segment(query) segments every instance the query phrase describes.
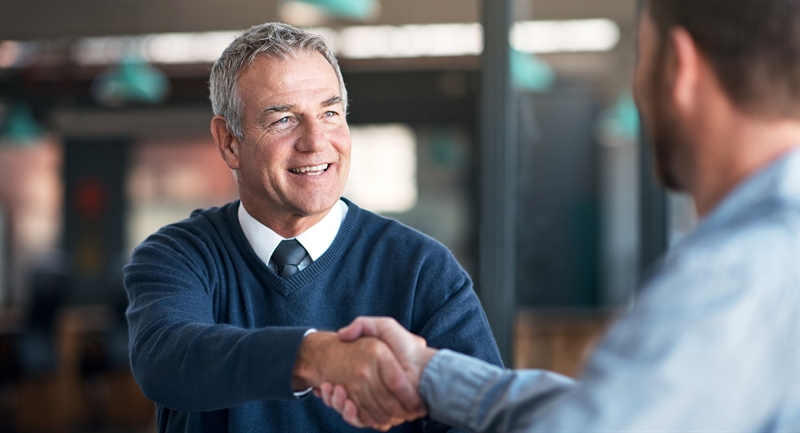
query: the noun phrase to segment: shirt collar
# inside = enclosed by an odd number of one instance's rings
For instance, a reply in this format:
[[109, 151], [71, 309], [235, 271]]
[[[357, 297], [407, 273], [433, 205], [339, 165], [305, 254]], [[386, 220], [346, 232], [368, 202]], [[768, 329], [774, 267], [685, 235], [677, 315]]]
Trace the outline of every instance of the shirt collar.
[[755, 207], [758, 203], [776, 199], [783, 201], [797, 202], [800, 197], [800, 148], [794, 148], [767, 166], [748, 178], [733, 190], [710, 214], [703, 225], [707, 227], [721, 224]]
[[[336, 236], [348, 210], [347, 204], [340, 199], [322, 220], [299, 235], [295, 238], [305, 248], [312, 260], [317, 260], [329, 248]], [[241, 202], [238, 208], [238, 218], [243, 231], [248, 241], [255, 252], [262, 261], [268, 264], [273, 252], [281, 241], [286, 240], [268, 227], [262, 224], [249, 214]]]

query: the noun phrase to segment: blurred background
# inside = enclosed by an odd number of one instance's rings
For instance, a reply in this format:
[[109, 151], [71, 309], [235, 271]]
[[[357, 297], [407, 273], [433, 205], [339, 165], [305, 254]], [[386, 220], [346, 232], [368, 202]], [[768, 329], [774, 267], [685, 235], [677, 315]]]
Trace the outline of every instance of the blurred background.
[[575, 376], [585, 354], [614, 313], [631, 305], [636, 280], [659, 255], [697, 223], [690, 199], [662, 191], [650, 175], [650, 157], [631, 93], [638, 5], [636, 0], [445, 0], [123, 1], [119, 2], [0, 0], [0, 417], [3, 432], [154, 431], [154, 409], [133, 381], [128, 365], [125, 294], [120, 273], [135, 245], [162, 226], [186, 218], [193, 209], [219, 205], [238, 198], [234, 178], [218, 155], [209, 132], [208, 74], [213, 61], [241, 30], [266, 21], [284, 21], [323, 35], [336, 50], [351, 100], [352, 168], [345, 196], [365, 208], [400, 220], [445, 243], [472, 276], [507, 366], [550, 369]]

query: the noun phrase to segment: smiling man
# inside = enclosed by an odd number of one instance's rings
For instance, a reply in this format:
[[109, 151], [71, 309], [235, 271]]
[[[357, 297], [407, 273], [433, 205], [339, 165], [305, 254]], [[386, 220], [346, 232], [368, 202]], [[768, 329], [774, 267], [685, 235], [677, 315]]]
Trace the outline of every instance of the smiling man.
[[[364, 210], [341, 196], [349, 171], [351, 143], [346, 117], [347, 95], [337, 61], [322, 38], [283, 24], [272, 23], [253, 27], [232, 42], [212, 68], [210, 80], [211, 99], [215, 115], [210, 127], [221, 157], [236, 174], [241, 201], [193, 213], [190, 218], [164, 228], [144, 241], [135, 251], [124, 275], [130, 301], [128, 312], [133, 373], [146, 396], [157, 403], [158, 432], [355, 431], [317, 398], [303, 398], [323, 382], [347, 384], [349, 395], [370, 412], [363, 415], [380, 429], [419, 417], [425, 409], [390, 348], [376, 338], [343, 343], [330, 329], [338, 329], [361, 314], [389, 315], [436, 347], [444, 347], [500, 365], [499, 353], [469, 277], [444, 246], [414, 230]], [[425, 419], [398, 425], [397, 431], [442, 431], [450, 428]]]

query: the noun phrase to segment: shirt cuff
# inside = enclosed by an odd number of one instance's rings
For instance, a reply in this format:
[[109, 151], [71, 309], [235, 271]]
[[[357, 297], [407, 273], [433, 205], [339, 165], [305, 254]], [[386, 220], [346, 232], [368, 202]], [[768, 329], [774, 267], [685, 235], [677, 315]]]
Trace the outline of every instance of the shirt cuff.
[[[301, 391], [294, 392], [294, 397], [299, 398], [303, 398], [309, 395], [309, 394], [313, 389], [313, 387], [309, 387], [308, 389]], [[312, 333], [316, 332], [318, 331], [314, 328], [310, 328], [303, 334], [303, 338]]]
[[469, 430], [478, 430], [480, 423], [476, 418], [482, 408], [480, 399], [485, 398], [486, 386], [495, 378], [502, 373], [503, 369], [468, 356], [446, 349], [439, 349], [423, 371], [419, 386], [419, 393], [428, 406], [431, 418], [454, 427]]

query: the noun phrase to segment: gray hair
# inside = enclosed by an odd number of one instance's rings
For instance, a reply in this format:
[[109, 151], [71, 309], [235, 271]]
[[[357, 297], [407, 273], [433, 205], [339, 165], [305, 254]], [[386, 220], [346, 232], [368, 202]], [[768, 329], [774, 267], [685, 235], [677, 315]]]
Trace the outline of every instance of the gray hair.
[[336, 73], [340, 90], [340, 96], [344, 102], [345, 114], [347, 109], [347, 93], [337, 60], [325, 39], [318, 35], [306, 32], [293, 26], [280, 23], [267, 23], [251, 27], [235, 39], [223, 52], [212, 68], [209, 81], [210, 98], [214, 114], [225, 118], [228, 129], [240, 140], [244, 139], [243, 116], [243, 103], [238, 87], [238, 77], [260, 54], [272, 58], [287, 59], [295, 57], [298, 52], [310, 53], [316, 51], [323, 55]]

